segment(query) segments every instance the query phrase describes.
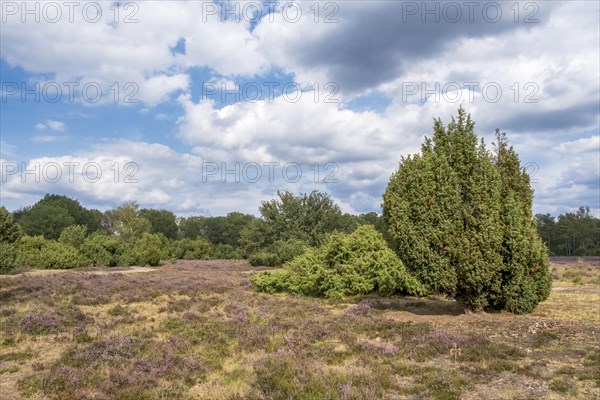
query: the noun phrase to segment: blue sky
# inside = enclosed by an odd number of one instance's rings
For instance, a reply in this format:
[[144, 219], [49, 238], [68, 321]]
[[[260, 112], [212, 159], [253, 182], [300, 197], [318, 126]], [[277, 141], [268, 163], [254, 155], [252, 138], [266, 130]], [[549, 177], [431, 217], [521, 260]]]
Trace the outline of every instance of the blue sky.
[[274, 197], [278, 189], [297, 192], [328, 191], [346, 212], [379, 211], [382, 193], [401, 156], [417, 152], [424, 137], [431, 134], [433, 117], [448, 121], [460, 105], [471, 113], [490, 148], [495, 128], [506, 131], [533, 180], [535, 212], [564, 213], [585, 204], [600, 213], [599, 65], [598, 2], [391, 2], [381, 1], [313, 2], [172, 2], [150, 1], [122, 2], [117, 8], [110, 2], [75, 2], [71, 9], [62, 2], [28, 2], [26, 11], [21, 2], [3, 1], [0, 47], [1, 98], [0, 115], [1, 204], [12, 210], [34, 203], [46, 193], [61, 193], [78, 199], [88, 207], [108, 209], [134, 199], [144, 207], [168, 208], [181, 215], [222, 215], [235, 210], [257, 214], [259, 202]]

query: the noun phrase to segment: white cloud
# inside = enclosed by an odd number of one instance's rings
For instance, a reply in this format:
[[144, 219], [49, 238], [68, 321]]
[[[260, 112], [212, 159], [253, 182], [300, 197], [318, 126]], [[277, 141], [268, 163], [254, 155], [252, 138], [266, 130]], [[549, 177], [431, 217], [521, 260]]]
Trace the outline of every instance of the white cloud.
[[46, 143], [59, 141], [64, 139], [65, 138], [61, 136], [51, 135], [37, 135], [32, 137], [32, 140], [36, 142]]
[[[272, 102], [240, 103], [217, 109], [212, 101], [192, 102], [188, 95], [179, 98], [186, 114], [179, 119], [179, 135], [204, 160], [218, 163], [251, 162], [261, 164], [267, 162], [277, 162], [283, 165], [294, 162], [304, 166], [303, 172], [311, 181], [289, 187], [293, 191], [327, 190], [340, 200], [346, 210], [362, 211], [373, 210], [369, 206], [379, 207], [382, 192], [391, 174], [397, 167], [401, 155], [419, 151], [423, 134], [432, 131], [429, 126], [425, 131], [419, 128], [424, 110], [417, 106], [405, 108], [382, 114], [371, 112], [356, 112], [341, 108], [337, 104], [315, 103], [311, 95], [306, 93], [295, 103], [286, 102], [281, 96]], [[315, 162], [321, 166], [318, 177], [321, 181], [331, 173], [329, 184], [315, 183]], [[327, 171], [322, 170], [329, 163], [333, 163]]]
[[[206, 208], [227, 211], [247, 207], [254, 211], [260, 200], [273, 194], [276, 187], [253, 185], [202, 185], [197, 173], [203, 162], [296, 162], [306, 165], [331, 162], [339, 164], [338, 183], [327, 185], [276, 183], [293, 190], [329, 189], [348, 211], [377, 207], [383, 189], [401, 156], [419, 151], [423, 135], [430, 135], [434, 116], [447, 121], [461, 104], [476, 118], [478, 133], [490, 141], [495, 127], [505, 130], [524, 163], [536, 162], [536, 207], [540, 210], [563, 210], [598, 196], [598, 188], [591, 183], [598, 177], [598, 136], [579, 139], [598, 129], [599, 70], [598, 3], [583, 2], [543, 2], [538, 24], [456, 25], [461, 35], [433, 26], [402, 24], [401, 15], [391, 14], [388, 3], [350, 2], [338, 3], [337, 23], [314, 23], [308, 3], [304, 4], [305, 18], [291, 24], [280, 13], [262, 21], [250, 32], [248, 22], [207, 17], [200, 2], [141, 2], [135, 24], [113, 23], [113, 12], [105, 7], [100, 22], [90, 24], [77, 17], [74, 23], [24, 25], [14, 18], [3, 24], [1, 56], [8, 64], [56, 81], [98, 82], [108, 94], [99, 105], [113, 102], [110, 87], [117, 81], [121, 105], [128, 95], [145, 103], [139, 114], [150, 114], [150, 109], [179, 95], [176, 105], [183, 107], [184, 115], [177, 122], [178, 137], [191, 148], [185, 153], [178, 153], [167, 146], [137, 142], [110, 143], [91, 152], [67, 156], [82, 161], [106, 162], [140, 160], [140, 176], [150, 173], [148, 180], [128, 187], [106, 181], [90, 186], [84, 181], [62, 188], [110, 203], [133, 198], [153, 204], [169, 204], [183, 212]], [[192, 101], [191, 92], [201, 82], [195, 82], [194, 67], [207, 67], [215, 82], [227, 84], [280, 68], [301, 84], [336, 82], [340, 85], [339, 104], [314, 101], [310, 92], [304, 92], [300, 101], [291, 104], [280, 97], [273, 102], [238, 103], [220, 108], [213, 102]], [[486, 100], [480, 91], [459, 90], [442, 96], [436, 91], [422, 104], [419, 93], [407, 98], [407, 85], [443, 86], [451, 82], [499, 85], [503, 94], [497, 102]], [[343, 107], [357, 94], [381, 91], [392, 103], [382, 113], [353, 111]], [[34, 126], [38, 129], [66, 130], [65, 123], [49, 120]], [[171, 48], [184, 38], [186, 54], [172, 54]], [[164, 122], [170, 116], [160, 112], [148, 116]], [[27, 186], [28, 194], [49, 189], [41, 185], [41, 189]], [[462, 101], [454, 102], [448, 99], [460, 93]], [[60, 137], [39, 135], [37, 141]], [[8, 188], [22, 194], [14, 182]], [[524, 102], [530, 93], [537, 102]], [[420, 45], [431, 38], [431, 46]]]
[[48, 128], [55, 131], [63, 131], [66, 129], [66, 125], [64, 122], [52, 120], [48, 120], [44, 122], [46, 123], [37, 123], [34, 127], [38, 130], [44, 130]]
[[[235, 210], [256, 214], [260, 201], [271, 197], [262, 193], [263, 185], [243, 182], [236, 184], [231, 176], [225, 182], [219, 179], [203, 180], [202, 157], [176, 152], [166, 145], [120, 140], [99, 144], [91, 151], [63, 156], [34, 158], [24, 163], [2, 159], [2, 203], [12, 209], [35, 202], [46, 193], [61, 193], [78, 199], [87, 206], [108, 209], [130, 200], [136, 200], [144, 207], [167, 208], [181, 214], [206, 214], [219, 215]], [[239, 200], [242, 196], [246, 200], [245, 205], [240, 207]]]
[[171, 75], [173, 76], [162, 75], [154, 76], [144, 81], [139, 94], [138, 98], [143, 99], [144, 103], [152, 106], [164, 101], [167, 99], [170, 93], [180, 90], [187, 90], [190, 84], [188, 75], [184, 74]]
[[553, 148], [552, 150], [567, 156], [575, 154], [576, 155], [582, 155], [586, 153], [594, 153], [597, 157], [600, 150], [600, 136], [596, 135], [588, 138], [584, 138], [578, 139], [574, 141], [566, 142], [561, 143]]
[[[80, 82], [82, 86], [86, 84], [100, 84], [104, 95], [100, 104], [111, 102], [115, 94], [114, 84], [118, 84], [120, 104], [127, 105], [125, 97], [140, 89], [134, 98], [152, 105], [167, 99], [167, 95], [174, 91], [187, 89], [189, 82], [183, 69], [197, 66], [210, 68], [220, 74], [256, 74], [269, 64], [257, 49], [257, 39], [248, 29], [248, 21], [232, 19], [222, 23], [219, 18], [207, 18], [202, 2], [172, 1], [167, 5], [163, 2], [134, 2], [135, 8], [120, 9], [118, 18], [111, 2], [91, 2], [95, 7], [102, 6], [101, 17], [96, 23], [82, 16], [83, 3], [75, 7], [73, 23], [68, 21], [69, 10], [65, 4], [53, 2], [62, 8], [63, 18], [56, 24], [43, 17], [37, 24], [32, 16], [22, 22], [20, 13], [6, 16], [1, 39], [1, 56], [10, 66], [18, 66], [34, 74], [55, 74], [50, 80], [60, 85], [66, 82]], [[186, 42], [186, 54], [172, 54], [171, 50], [182, 37]], [[134, 12], [137, 23], [124, 23], [123, 18]], [[43, 8], [49, 2], [36, 2], [37, 7]], [[135, 89], [127, 89], [126, 84], [136, 84]]]
[[46, 124], [50, 129], [51, 129], [55, 131], [64, 131], [66, 127], [65, 123], [60, 121], [48, 120], [47, 119]]

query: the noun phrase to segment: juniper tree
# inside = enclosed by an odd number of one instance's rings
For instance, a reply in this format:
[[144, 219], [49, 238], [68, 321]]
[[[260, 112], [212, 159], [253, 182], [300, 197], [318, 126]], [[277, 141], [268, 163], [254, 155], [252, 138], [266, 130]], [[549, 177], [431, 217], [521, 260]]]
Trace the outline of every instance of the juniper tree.
[[17, 252], [17, 245], [19, 240], [22, 235], [22, 229], [18, 224], [14, 223], [12, 214], [4, 207], [0, 206], [0, 274], [11, 273], [17, 266], [16, 262]]
[[[538, 240], [531, 217], [532, 193], [525, 173], [517, 162], [517, 172], [505, 166], [509, 160], [504, 156], [490, 154], [475, 132], [475, 123], [463, 109], [459, 109], [458, 117], [445, 127], [440, 119], [434, 120], [434, 133], [431, 139], [426, 138], [420, 154], [403, 158], [397, 172], [393, 174], [384, 195], [383, 214], [393, 246], [408, 268], [412, 270], [429, 291], [451, 295], [473, 309], [492, 308], [505, 308], [515, 312], [527, 312], [544, 298], [547, 276], [547, 257], [537, 246]], [[536, 294], [525, 300], [515, 299], [530, 287]], [[525, 262], [511, 262], [513, 256], [520, 259], [527, 256], [532, 269], [525, 271]], [[534, 274], [533, 259], [540, 265]], [[514, 244], [510, 241], [513, 236], [520, 242]], [[503, 205], [505, 201], [520, 205]]]
[[496, 130], [496, 147], [495, 164], [500, 173], [502, 202], [501, 225], [503, 229], [502, 255], [503, 259], [501, 274], [501, 289], [494, 301], [494, 307], [517, 313], [524, 313], [531, 312], [539, 302], [545, 300], [549, 295], [551, 287], [547, 250], [537, 232], [536, 225], [532, 212], [533, 190], [531, 189], [529, 176], [521, 166], [519, 158], [512, 146], [509, 146], [505, 134]]

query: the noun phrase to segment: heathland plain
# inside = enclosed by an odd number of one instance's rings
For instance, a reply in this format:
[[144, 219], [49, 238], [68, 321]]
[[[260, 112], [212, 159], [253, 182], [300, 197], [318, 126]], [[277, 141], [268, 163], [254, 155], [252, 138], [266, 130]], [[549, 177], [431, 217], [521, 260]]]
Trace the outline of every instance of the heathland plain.
[[445, 296], [408, 297], [371, 295], [332, 299], [255, 292], [249, 279], [257, 270], [244, 261], [179, 261], [156, 268], [93, 268], [34, 271], [1, 278], [0, 392], [5, 399], [353, 399], [589, 399], [600, 397], [600, 315], [599, 311], [600, 258], [564, 257], [552, 261], [553, 291], [531, 314], [517, 315], [505, 312], [467, 313], [457, 302]]
[[598, 258], [549, 259], [548, 253], [597, 254], [600, 225], [586, 208], [559, 218], [532, 215], [533, 193], [527, 173], [505, 135], [497, 131], [493, 152], [477, 137], [471, 118], [462, 108], [446, 127], [436, 119], [432, 138], [426, 138], [419, 154], [403, 157], [384, 194], [382, 217], [374, 213], [357, 216], [343, 213], [328, 194], [316, 192], [296, 196], [289, 192], [278, 192], [279, 198], [261, 203], [260, 218], [237, 213], [215, 218], [193, 217], [178, 219], [168, 210], [141, 209], [134, 201], [105, 212], [85, 209], [77, 201], [61, 195], [48, 195], [34, 205], [11, 213], [0, 207], [0, 272], [13, 275], [1, 278], [1, 391], [14, 398], [99, 399], [181, 398], [257, 399], [534, 398], [589, 398], [599, 396], [598, 319]]

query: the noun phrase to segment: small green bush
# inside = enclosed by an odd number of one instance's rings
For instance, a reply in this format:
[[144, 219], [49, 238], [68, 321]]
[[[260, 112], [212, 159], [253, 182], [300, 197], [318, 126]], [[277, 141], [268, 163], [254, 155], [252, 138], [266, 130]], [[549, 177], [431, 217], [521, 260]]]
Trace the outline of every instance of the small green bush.
[[12, 214], [4, 207], [0, 205], [0, 242], [12, 243], [16, 243], [23, 234], [21, 227], [15, 223]]
[[278, 256], [280, 264], [283, 264], [303, 254], [309, 245], [306, 241], [298, 239], [290, 239], [286, 240], [280, 240], [275, 242], [272, 246], [272, 251]]
[[34, 268], [51, 269], [66, 269], [86, 266], [90, 264], [90, 260], [83, 256], [80, 251], [73, 247], [51, 240], [47, 240], [40, 236], [23, 236], [20, 240], [17, 252], [17, 264]]
[[306, 241], [298, 239], [290, 239], [286, 240], [279, 240], [267, 248], [256, 252], [250, 255], [249, 261], [252, 266], [280, 266], [303, 254], [309, 246]]
[[197, 239], [193, 239], [183, 238], [185, 239], [177, 240], [171, 243], [171, 251], [170, 249], [171, 256], [177, 259], [191, 260], [210, 259], [213, 252], [213, 246], [207, 240], [199, 238]]
[[86, 238], [80, 248], [83, 255], [90, 259], [92, 264], [97, 265], [102, 265], [111, 267], [117, 265], [122, 248], [116, 238], [108, 236], [99, 232], [96, 232]]
[[276, 253], [274, 253], [267, 251], [260, 251], [250, 255], [249, 259], [249, 263], [253, 266], [277, 266], [281, 265], [279, 257]]
[[83, 243], [85, 239], [87, 231], [87, 227], [82, 225], [72, 225], [67, 227], [62, 231], [58, 240], [60, 243], [71, 246], [75, 248], [79, 249]]
[[219, 243], [213, 247], [211, 258], [216, 259], [242, 259], [243, 255], [241, 250], [229, 244]]
[[258, 291], [273, 294], [271, 293], [281, 292], [286, 290], [286, 285], [283, 284], [287, 276], [287, 271], [283, 270], [279, 270], [277, 271], [263, 271], [258, 273], [252, 277], [252, 282]]
[[0, 242], [0, 274], [9, 274], [13, 272], [18, 267], [17, 260], [17, 247], [15, 243]]
[[24, 235], [19, 242], [17, 252], [17, 264], [21, 266], [28, 266], [38, 268], [43, 264], [42, 251], [46, 244], [47, 240], [42, 236], [32, 236]]
[[146, 233], [132, 245], [126, 248], [126, 249], [121, 256], [121, 263], [128, 266], [134, 265], [143, 266], [147, 265], [154, 266], [159, 266], [163, 251], [162, 250], [162, 245], [160, 236], [157, 234]]
[[409, 274], [400, 260], [388, 246], [380, 233], [372, 225], [364, 225], [355, 230], [352, 234], [335, 233], [328, 236], [320, 249], [308, 249], [302, 254], [284, 265], [284, 271], [265, 271], [257, 274], [251, 279], [257, 290], [269, 293], [283, 291], [312, 296], [321, 296], [329, 298], [340, 298], [346, 296], [373, 293], [385, 295], [400, 293], [423, 295], [425, 291], [421, 284]]
[[5, 207], [0, 207], [0, 274], [6, 274], [14, 272], [18, 265], [17, 262], [17, 244], [22, 235], [22, 231], [19, 225], [14, 223], [12, 215]]

